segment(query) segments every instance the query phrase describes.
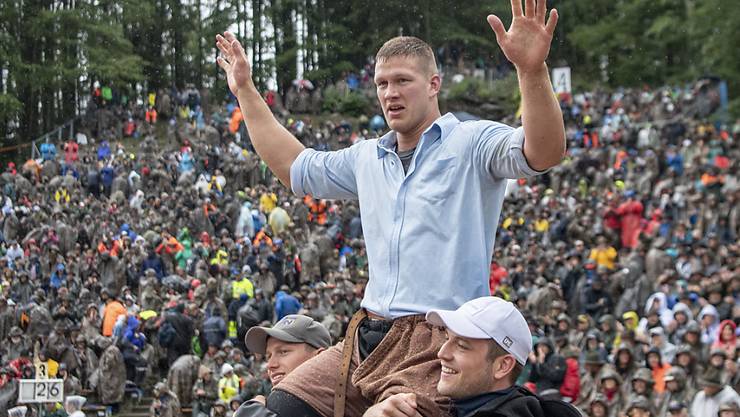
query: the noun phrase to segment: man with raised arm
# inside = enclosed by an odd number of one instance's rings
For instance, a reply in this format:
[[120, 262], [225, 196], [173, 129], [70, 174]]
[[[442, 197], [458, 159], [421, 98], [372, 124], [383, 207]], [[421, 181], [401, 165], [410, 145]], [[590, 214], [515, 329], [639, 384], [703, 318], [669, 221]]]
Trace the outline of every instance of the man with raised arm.
[[217, 35], [218, 63], [226, 72], [229, 88], [238, 98], [253, 146], [280, 180], [299, 196], [307, 194], [326, 199], [359, 199], [369, 263], [370, 277], [360, 313], [351, 321], [345, 340], [302, 365], [277, 385], [267, 401], [267, 409], [281, 416], [361, 416], [368, 407], [398, 393], [415, 392], [418, 412], [425, 416], [445, 416], [448, 400], [435, 390], [441, 367], [436, 355], [445, 338], [444, 331], [428, 324], [423, 315], [431, 309], [455, 309], [467, 301], [488, 294], [488, 272], [507, 179], [534, 176], [559, 163], [565, 152], [563, 119], [545, 65], [558, 14], [554, 9], [546, 20], [546, 1], [527, 0], [523, 11], [520, 0], [512, 0], [513, 20], [508, 32], [498, 17], [492, 15], [487, 18], [504, 53], [517, 69], [522, 98], [522, 127], [514, 128], [492, 121], [459, 122], [452, 114], [440, 115], [438, 99], [441, 83], [431, 47], [415, 37], [396, 37], [385, 43], [376, 55], [375, 80], [378, 99], [392, 131], [377, 140], [367, 140], [337, 152], [319, 152], [306, 148], [276, 121], [254, 85], [244, 49], [231, 32]]

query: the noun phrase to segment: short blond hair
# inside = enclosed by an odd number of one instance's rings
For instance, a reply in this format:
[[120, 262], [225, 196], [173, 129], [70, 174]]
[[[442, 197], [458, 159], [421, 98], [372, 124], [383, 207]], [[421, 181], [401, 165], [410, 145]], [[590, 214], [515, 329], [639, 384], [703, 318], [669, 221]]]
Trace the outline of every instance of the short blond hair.
[[376, 54], [376, 62], [383, 62], [394, 57], [411, 57], [418, 60], [422, 69], [426, 69], [430, 74], [437, 73], [437, 67], [435, 57], [431, 47], [424, 41], [416, 37], [410, 36], [399, 36], [386, 41]]

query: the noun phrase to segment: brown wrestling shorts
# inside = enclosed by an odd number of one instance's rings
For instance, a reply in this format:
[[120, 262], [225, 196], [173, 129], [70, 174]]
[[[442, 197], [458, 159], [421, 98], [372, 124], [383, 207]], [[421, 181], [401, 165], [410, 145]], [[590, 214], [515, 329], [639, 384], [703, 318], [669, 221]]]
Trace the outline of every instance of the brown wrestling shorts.
[[[350, 367], [351, 383], [347, 385], [345, 417], [360, 417], [371, 406], [397, 393], [416, 393], [418, 412], [425, 417], [439, 417], [448, 416], [448, 399], [439, 395], [436, 388], [440, 376], [441, 366], [437, 354], [445, 340], [445, 330], [427, 323], [422, 315], [397, 318], [384, 338], [361, 364], [356, 336], [354, 342], [354, 351]], [[343, 342], [340, 342], [300, 366], [284, 378], [275, 388], [289, 393], [301, 399], [325, 417], [333, 417], [334, 392], [342, 360]]]

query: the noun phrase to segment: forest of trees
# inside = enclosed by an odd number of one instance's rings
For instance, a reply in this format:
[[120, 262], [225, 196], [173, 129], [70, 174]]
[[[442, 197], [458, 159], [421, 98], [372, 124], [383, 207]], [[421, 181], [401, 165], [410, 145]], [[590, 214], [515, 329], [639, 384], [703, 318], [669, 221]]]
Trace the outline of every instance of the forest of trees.
[[[262, 85], [273, 75], [281, 92], [290, 85], [300, 69], [305, 77], [320, 85], [334, 80], [344, 72], [359, 69], [386, 39], [399, 34], [417, 35], [431, 43], [435, 49], [457, 50], [466, 61], [496, 65], [503, 59], [484, 17], [491, 12], [510, 20], [509, 0], [468, 1], [454, 0], [386, 0], [373, 2], [350, 0], [3, 0], [0, 6], [0, 137], [5, 143], [12, 120], [17, 124], [15, 141], [29, 140], [80, 113], [81, 98], [89, 94], [95, 81], [129, 91], [150, 91], [193, 84], [197, 88], [210, 88], [221, 97], [227, 90], [215, 64], [214, 34], [232, 27], [252, 56], [256, 81]], [[740, 9], [730, 0], [550, 0], [548, 7], [557, 7], [561, 17], [549, 59], [551, 65], [570, 65], [573, 69], [576, 86], [603, 85], [607, 87], [684, 83], [705, 75], [718, 76], [728, 81], [735, 105], [740, 82], [737, 48], [740, 43]]]

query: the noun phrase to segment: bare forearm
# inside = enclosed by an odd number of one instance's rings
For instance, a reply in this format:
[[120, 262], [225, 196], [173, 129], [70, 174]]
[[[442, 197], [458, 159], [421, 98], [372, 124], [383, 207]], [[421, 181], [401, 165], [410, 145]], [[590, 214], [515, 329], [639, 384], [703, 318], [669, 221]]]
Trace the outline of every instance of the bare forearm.
[[554, 95], [547, 68], [544, 63], [539, 70], [527, 72], [518, 72], [519, 82], [522, 98], [522, 122], [525, 134], [524, 153], [528, 163], [534, 169], [540, 171], [556, 165], [561, 161], [565, 152], [565, 134], [562, 114], [557, 100]]
[[294, 136], [277, 121], [257, 90], [253, 88], [248, 88], [244, 91], [240, 91], [237, 97], [240, 105], [251, 141], [256, 151], [282, 183], [290, 188], [290, 167], [296, 158], [305, 148]]

